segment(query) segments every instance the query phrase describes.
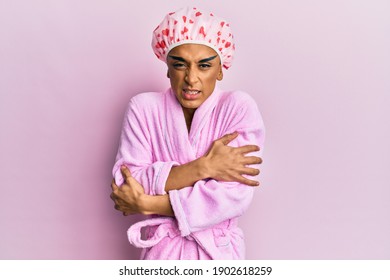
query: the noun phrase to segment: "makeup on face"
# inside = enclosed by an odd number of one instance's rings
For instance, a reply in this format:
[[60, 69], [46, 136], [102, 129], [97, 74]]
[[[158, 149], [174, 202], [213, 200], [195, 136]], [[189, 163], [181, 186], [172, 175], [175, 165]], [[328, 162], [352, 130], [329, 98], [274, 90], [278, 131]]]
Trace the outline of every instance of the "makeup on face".
[[198, 107], [211, 95], [214, 90], [217, 80], [221, 80], [221, 74], [222, 68], [218, 54], [211, 48], [207, 46], [198, 44], [183, 44], [171, 50], [167, 57], [168, 71], [168, 76], [170, 79], [171, 87], [184, 110], [188, 110], [189, 113], [193, 114]]
[[[217, 55], [207, 58], [199, 60], [198, 63], [204, 63], [212, 60], [218, 56], [219, 55]], [[167, 55], [171, 58], [175, 60], [176, 60], [187, 63], [187, 62], [184, 58], [176, 56], [169, 55]]]

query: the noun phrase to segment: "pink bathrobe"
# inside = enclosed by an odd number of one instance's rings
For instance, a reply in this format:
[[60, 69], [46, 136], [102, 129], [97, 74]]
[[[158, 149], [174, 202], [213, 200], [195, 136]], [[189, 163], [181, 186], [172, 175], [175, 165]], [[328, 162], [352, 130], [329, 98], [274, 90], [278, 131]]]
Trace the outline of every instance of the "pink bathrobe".
[[[164, 189], [167, 178], [172, 167], [192, 161], [204, 155], [209, 149], [213, 141], [228, 133], [239, 132], [239, 136], [228, 145], [236, 147], [251, 144], [259, 145], [263, 150], [264, 132], [263, 122], [255, 101], [246, 92], [236, 91], [222, 91], [216, 88], [212, 94], [195, 112], [189, 134], [187, 129], [182, 109], [171, 88], [163, 93], [149, 92], [136, 95], [131, 99], [125, 116], [119, 148], [113, 173], [117, 185], [122, 185], [123, 179], [119, 168], [123, 163], [130, 169], [132, 176], [142, 184], [147, 194], [154, 195], [166, 194]], [[237, 225], [237, 220], [251, 204], [254, 188], [234, 182], [222, 182], [211, 179], [205, 179], [183, 189], [168, 191], [175, 218], [152, 216], [147, 220], [134, 224], [128, 231], [129, 242], [135, 246], [144, 248], [141, 259], [244, 259], [245, 253], [243, 234]], [[147, 227], [147, 235], [145, 240], [141, 238], [141, 227]], [[250, 153], [259, 157], [262, 151]]]

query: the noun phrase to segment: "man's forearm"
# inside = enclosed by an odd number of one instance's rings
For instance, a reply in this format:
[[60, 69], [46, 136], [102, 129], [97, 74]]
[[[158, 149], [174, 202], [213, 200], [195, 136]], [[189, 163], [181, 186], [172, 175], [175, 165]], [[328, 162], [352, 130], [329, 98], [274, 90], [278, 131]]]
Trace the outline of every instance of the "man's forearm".
[[145, 215], [149, 215], [154, 214], [165, 216], [174, 216], [174, 213], [170, 203], [169, 196], [170, 195], [161, 195], [153, 196], [149, 195], [145, 195], [140, 199], [139, 204], [140, 212]]
[[205, 157], [200, 157], [200, 158], [185, 164], [178, 166], [172, 167], [165, 186], [165, 191], [167, 192], [171, 190], [184, 188], [185, 187], [192, 186], [198, 181], [203, 179], [208, 178], [207, 165], [207, 161]]

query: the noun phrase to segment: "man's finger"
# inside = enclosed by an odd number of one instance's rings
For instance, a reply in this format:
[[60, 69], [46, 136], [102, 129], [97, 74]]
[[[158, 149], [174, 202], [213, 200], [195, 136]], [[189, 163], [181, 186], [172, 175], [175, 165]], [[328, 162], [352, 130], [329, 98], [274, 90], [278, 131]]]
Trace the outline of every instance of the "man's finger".
[[117, 191], [119, 187], [116, 185], [115, 180], [116, 179], [113, 179], [111, 185], [112, 190], [113, 192]]
[[238, 132], [234, 132], [230, 134], [227, 134], [218, 139], [219, 140], [225, 145], [227, 145], [228, 144], [238, 136]]
[[128, 180], [128, 179], [132, 177], [131, 174], [131, 173], [127, 167], [123, 165], [121, 167], [121, 172], [123, 176], [123, 177], [127, 182]]
[[114, 202], [116, 199], [114, 193], [111, 193], [110, 197]]
[[245, 145], [247, 146], [238, 147], [236, 148], [239, 153], [243, 153], [244, 154], [252, 152], [260, 151], [260, 147], [256, 145]]
[[256, 164], [260, 164], [262, 163], [262, 159], [259, 157], [253, 156], [249, 156], [244, 158], [246, 159], [243, 161], [246, 165]]
[[252, 176], [256, 176], [260, 174], [260, 170], [255, 168], [246, 168], [244, 169], [242, 174], [244, 174]]
[[241, 175], [238, 181], [239, 182], [246, 185], [254, 187], [257, 187], [261, 184], [258, 181], [250, 180], [242, 176]]

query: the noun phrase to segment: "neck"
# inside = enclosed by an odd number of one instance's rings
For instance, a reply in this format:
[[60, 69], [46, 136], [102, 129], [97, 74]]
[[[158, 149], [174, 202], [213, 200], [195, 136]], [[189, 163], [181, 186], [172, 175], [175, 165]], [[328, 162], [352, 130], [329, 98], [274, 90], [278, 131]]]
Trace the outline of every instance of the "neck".
[[184, 115], [184, 117], [186, 122], [188, 133], [190, 130], [194, 114], [196, 109], [194, 109], [182, 108]]

